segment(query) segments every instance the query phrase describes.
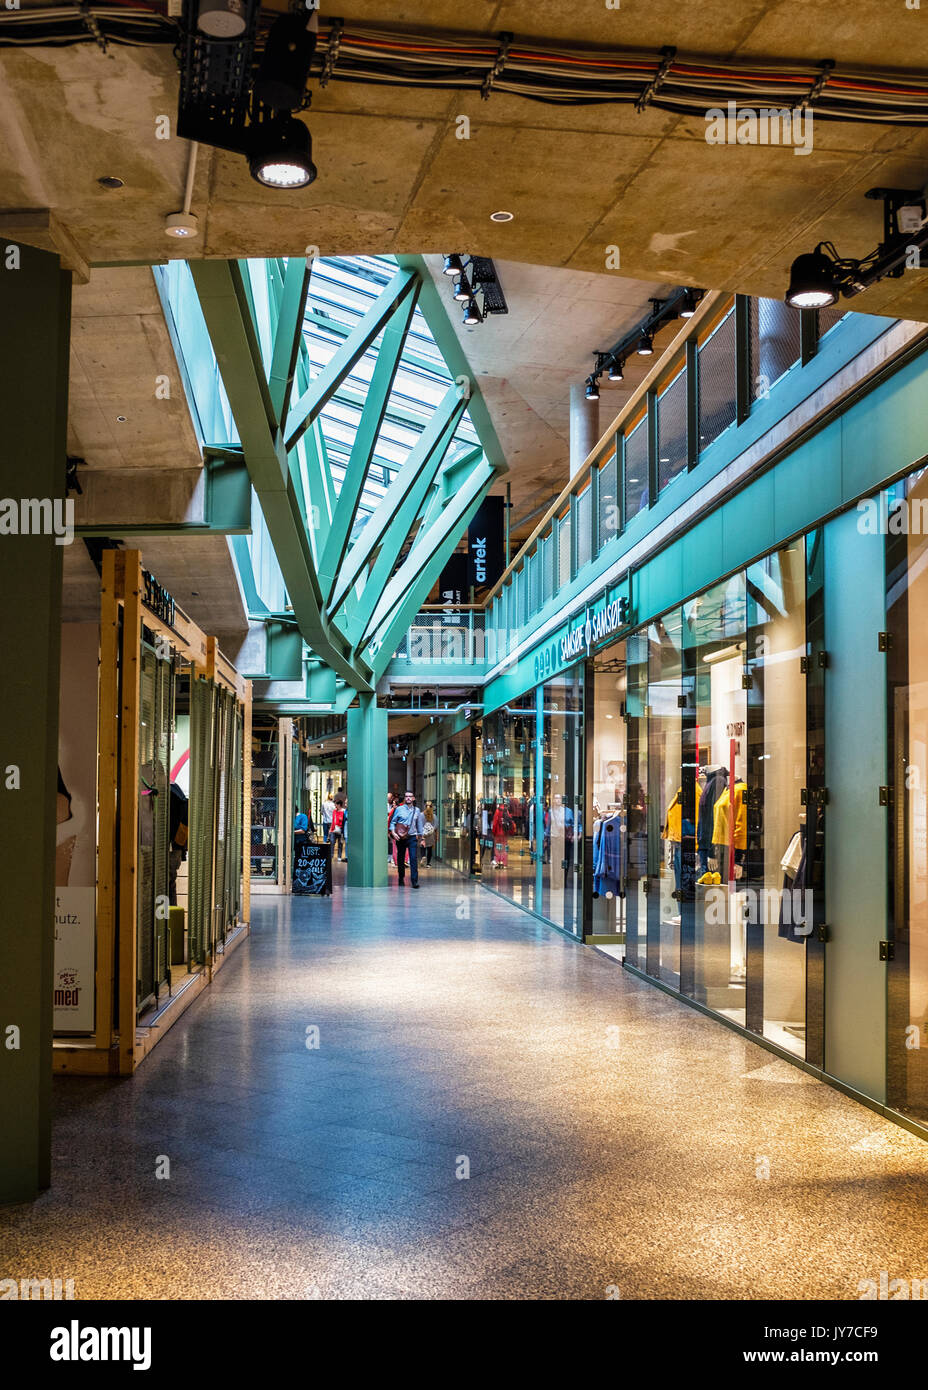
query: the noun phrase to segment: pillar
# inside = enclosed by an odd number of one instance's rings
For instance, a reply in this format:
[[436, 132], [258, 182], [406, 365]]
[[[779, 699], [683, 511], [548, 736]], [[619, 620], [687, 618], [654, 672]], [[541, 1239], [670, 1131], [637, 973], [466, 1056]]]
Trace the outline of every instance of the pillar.
[[347, 884], [353, 887], [384, 887], [387, 881], [387, 769], [388, 711], [377, 707], [376, 695], [361, 693], [358, 708], [349, 708], [347, 715], [347, 747], [348, 783]]
[[569, 427], [570, 449], [570, 477], [574, 476], [586, 458], [596, 445], [600, 437], [599, 422], [599, 401], [586, 398], [584, 385], [573, 385], [570, 389], [570, 412]]
[[[0, 534], [0, 590], [3, 607], [4, 657], [0, 681], [0, 842], [4, 846], [3, 911], [0, 921], [0, 1094], [3, 1098], [3, 1138], [0, 1147], [0, 1202], [30, 1201], [50, 1182], [50, 1127], [59, 675], [63, 549], [52, 534]], [[0, 319], [7, 348], [0, 378], [0, 499], [62, 499], [65, 491], [68, 360], [70, 320], [70, 273], [61, 271], [58, 256], [0, 240]]]

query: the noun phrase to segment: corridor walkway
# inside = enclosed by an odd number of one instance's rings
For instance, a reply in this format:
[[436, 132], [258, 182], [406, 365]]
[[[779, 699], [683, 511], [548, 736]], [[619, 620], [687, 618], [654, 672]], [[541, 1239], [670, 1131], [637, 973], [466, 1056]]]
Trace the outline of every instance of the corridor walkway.
[[928, 1145], [625, 972], [598, 952], [578, 946], [477, 886], [431, 871], [420, 889], [338, 890], [332, 900], [254, 898], [254, 933], [130, 1081], [56, 1080], [54, 1187], [34, 1205], [0, 1211], [0, 1277], [73, 1277], [76, 1298], [383, 1298], [456, 1299], [858, 1298], [860, 1279], [928, 1277], [928, 1230], [924, 1202]]

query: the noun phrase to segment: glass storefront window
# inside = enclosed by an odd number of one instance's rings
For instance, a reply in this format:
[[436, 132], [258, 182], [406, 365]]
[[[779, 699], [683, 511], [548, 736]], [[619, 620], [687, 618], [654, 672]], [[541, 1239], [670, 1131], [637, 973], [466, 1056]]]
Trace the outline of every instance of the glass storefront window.
[[544, 823], [540, 910], [547, 919], [577, 935], [582, 931], [583, 759], [583, 721], [582, 672], [578, 667], [543, 686], [543, 779], [541, 791]]
[[482, 740], [482, 793], [477, 812], [480, 843], [480, 871], [484, 881], [526, 908], [536, 910], [537, 897], [535, 877], [536, 831], [535, 803], [536, 715], [533, 691], [484, 718]]
[[928, 652], [922, 638], [928, 623], [928, 471], [922, 469], [892, 488], [886, 498], [887, 668], [887, 710], [890, 793], [889, 808], [890, 924], [894, 953], [888, 972], [887, 1058], [887, 1103], [894, 1109], [924, 1123], [928, 1118], [928, 1045], [925, 1034], [928, 1011]]
[[443, 780], [440, 810], [440, 844], [443, 861], [463, 873], [469, 872], [471, 855], [471, 728], [456, 733], [445, 745]]

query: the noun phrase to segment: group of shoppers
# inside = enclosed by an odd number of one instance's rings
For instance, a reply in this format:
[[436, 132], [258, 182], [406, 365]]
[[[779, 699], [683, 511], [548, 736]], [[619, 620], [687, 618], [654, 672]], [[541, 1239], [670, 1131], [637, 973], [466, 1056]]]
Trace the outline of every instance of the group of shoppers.
[[434, 807], [429, 801], [424, 812], [416, 805], [415, 794], [408, 789], [401, 802], [388, 792], [388, 863], [395, 863], [399, 884], [404, 885], [407, 857], [409, 862], [411, 885], [416, 890], [419, 885], [418, 877], [420, 854], [424, 852], [424, 863], [426, 867], [431, 865], [436, 837]]

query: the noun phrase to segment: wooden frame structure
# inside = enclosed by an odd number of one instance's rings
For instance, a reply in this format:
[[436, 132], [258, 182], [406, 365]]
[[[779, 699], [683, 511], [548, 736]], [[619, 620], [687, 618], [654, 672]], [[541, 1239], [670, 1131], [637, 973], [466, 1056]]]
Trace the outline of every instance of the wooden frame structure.
[[[72, 1074], [131, 1074], [169, 1027], [207, 985], [233, 949], [250, 931], [251, 734], [252, 714], [251, 682], [242, 677], [219, 649], [217, 639], [206, 634], [178, 608], [171, 624], [147, 605], [139, 550], [104, 550], [102, 564], [98, 730], [98, 790], [95, 1003], [95, 1029], [90, 1039], [55, 1039], [52, 1070]], [[140, 691], [140, 650], [143, 625], [166, 640], [192, 672], [232, 692], [243, 713], [242, 886], [240, 924], [225, 942], [223, 951], [209, 955], [147, 1025], [137, 1022], [136, 978], [137, 974], [138, 795]]]

